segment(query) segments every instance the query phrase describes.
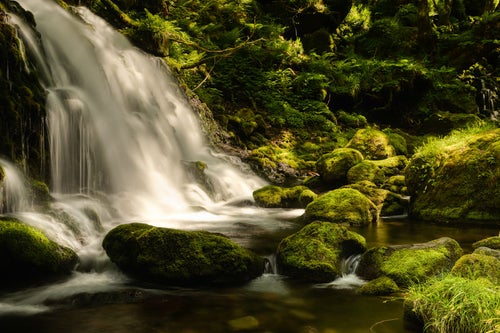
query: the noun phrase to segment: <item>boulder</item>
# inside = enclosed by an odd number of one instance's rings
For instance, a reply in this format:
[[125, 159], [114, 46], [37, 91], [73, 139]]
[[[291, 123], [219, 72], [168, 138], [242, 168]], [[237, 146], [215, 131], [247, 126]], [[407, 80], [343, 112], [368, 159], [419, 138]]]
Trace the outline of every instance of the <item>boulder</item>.
[[357, 190], [350, 188], [343, 188], [334, 190], [320, 196], [309, 204], [305, 209], [304, 218], [307, 222], [318, 220], [354, 226], [366, 225], [378, 221], [378, 210], [374, 203], [370, 201], [367, 197]]
[[222, 235], [201, 231], [184, 231], [166, 228], [162, 228], [139, 223], [121, 225], [111, 230], [103, 240], [103, 246], [111, 260], [123, 271], [137, 278], [164, 284], [175, 284], [179, 285], [200, 284], [237, 283], [248, 281], [262, 274], [264, 267], [264, 259], [249, 251]]
[[478, 241], [472, 244], [472, 248], [476, 249], [480, 247], [486, 247], [491, 249], [500, 250], [500, 236], [493, 236]]
[[454, 240], [448, 237], [444, 237], [425, 243], [406, 245], [375, 247], [370, 249], [362, 255], [361, 259], [356, 272], [361, 278], [368, 280], [372, 280], [383, 276], [387, 276], [394, 280], [400, 287], [406, 287], [416, 282], [422, 282], [431, 277], [451, 269], [455, 263], [462, 254], [462, 250], [459, 244]]
[[316, 163], [316, 168], [321, 178], [325, 182], [332, 183], [338, 185], [344, 185], [347, 181], [347, 174], [350, 168], [361, 162], [363, 159], [363, 155], [357, 150], [349, 148], [337, 148], [333, 152], [322, 155]]
[[406, 180], [409, 194], [412, 198], [410, 215], [418, 219], [443, 223], [469, 223], [500, 224], [500, 185], [500, 162], [500, 128], [486, 131], [466, 133], [460, 136], [457, 135], [457, 139], [449, 138], [429, 144], [414, 155], [405, 171]]
[[379, 185], [383, 183], [385, 179], [385, 175], [381, 168], [371, 161], [365, 160], [350, 168], [347, 174], [347, 182], [350, 184], [355, 183], [361, 181], [369, 181]]
[[272, 185], [268, 185], [253, 192], [253, 198], [258, 206], [269, 208], [304, 208], [317, 197], [317, 194], [305, 186], [297, 186], [288, 188]]
[[365, 249], [366, 240], [360, 235], [350, 231], [345, 227], [333, 223], [317, 221], [307, 225], [297, 232], [287, 237], [280, 242], [277, 251], [277, 256], [278, 268], [280, 273], [289, 276], [315, 282], [328, 282], [333, 280], [341, 274], [340, 269], [341, 260], [352, 255], [363, 253]]
[[389, 136], [385, 133], [377, 129], [368, 127], [357, 131], [353, 137], [346, 146], [346, 148], [351, 148], [360, 151], [366, 159], [375, 160], [381, 160], [395, 155], [395, 148], [391, 145]]
[[493, 282], [494, 284], [499, 285], [500, 283], [500, 259], [494, 256], [477, 253], [473, 253], [471, 254], [467, 254], [463, 256], [456, 262], [451, 271], [455, 275], [470, 279], [477, 279], [481, 277], [486, 278]]
[[2, 219], [0, 222], [0, 260], [1, 264], [0, 275], [0, 281], [3, 287], [21, 287], [33, 284], [42, 283], [66, 276], [74, 269], [78, 262], [78, 256], [73, 250], [62, 246], [50, 240], [40, 231], [17, 220], [10, 219], [8, 220]]
[[375, 295], [380, 296], [393, 294], [399, 291], [397, 284], [390, 278], [386, 276], [382, 276], [370, 281], [363, 285], [358, 289], [358, 293], [365, 295]]

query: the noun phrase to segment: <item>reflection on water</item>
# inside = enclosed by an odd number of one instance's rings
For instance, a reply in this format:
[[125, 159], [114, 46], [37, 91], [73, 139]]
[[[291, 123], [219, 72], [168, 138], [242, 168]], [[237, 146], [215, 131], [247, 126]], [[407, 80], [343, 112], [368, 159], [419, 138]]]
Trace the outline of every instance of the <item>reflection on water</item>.
[[[402, 317], [403, 308], [401, 299], [360, 296], [356, 292], [356, 282], [348, 289], [337, 288], [334, 282], [320, 286], [297, 281], [277, 274], [267, 273], [243, 286], [227, 288], [214, 288], [155, 290], [140, 288], [132, 283], [122, 285], [121, 290], [100, 292], [93, 290], [55, 302], [56, 309], [51, 312], [36, 314], [36, 309], [24, 316], [5, 315], [0, 318], [0, 332], [46, 333], [131, 332], [219, 333], [235, 331], [234, 322], [247, 328], [246, 332], [305, 333], [363, 333], [367, 332], [384, 333], [415, 333], [419, 331], [414, 328], [406, 327]], [[459, 228], [401, 221], [386, 221], [373, 226], [354, 229], [366, 238], [369, 246], [425, 242], [444, 236], [449, 236], [459, 241], [466, 251], [470, 250], [472, 242], [498, 234], [498, 228], [475, 227]], [[235, 240], [248, 245], [261, 254], [271, 255], [270, 250], [276, 248], [280, 240], [298, 228], [294, 223], [286, 228], [258, 228], [254, 225], [245, 223], [232, 231]]]

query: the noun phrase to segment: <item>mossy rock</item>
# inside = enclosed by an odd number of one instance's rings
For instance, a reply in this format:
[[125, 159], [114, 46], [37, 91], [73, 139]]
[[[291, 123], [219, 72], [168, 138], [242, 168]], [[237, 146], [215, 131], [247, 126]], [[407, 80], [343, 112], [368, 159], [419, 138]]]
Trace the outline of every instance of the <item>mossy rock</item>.
[[396, 175], [388, 178], [381, 187], [383, 189], [389, 190], [389, 191], [403, 195], [407, 195], [407, 189], [404, 175]]
[[360, 235], [350, 231], [345, 227], [327, 222], [322, 222], [316, 221], [307, 225], [297, 232], [287, 237], [280, 242], [277, 251], [277, 257], [279, 272], [285, 275], [309, 281], [318, 282], [328, 282], [333, 280], [341, 274], [340, 269], [341, 260], [352, 255], [365, 252], [366, 240]]
[[385, 159], [370, 161], [381, 169], [386, 177], [402, 174], [409, 162], [406, 156], [402, 155], [393, 156]]
[[385, 180], [385, 175], [381, 168], [374, 163], [367, 160], [365, 160], [350, 168], [347, 174], [347, 182], [350, 184], [365, 180], [370, 181], [378, 185], [382, 184]]
[[317, 171], [320, 175], [321, 179], [325, 182], [344, 185], [347, 181], [347, 173], [351, 168], [363, 160], [363, 155], [357, 150], [349, 148], [337, 148], [333, 152], [322, 155], [316, 163], [316, 167]]
[[355, 149], [361, 152], [366, 159], [375, 160], [379, 160], [394, 156], [395, 155], [395, 151], [394, 147], [390, 144], [390, 140], [389, 136], [385, 133], [381, 131], [374, 128], [365, 128], [357, 131], [353, 137], [345, 147]]
[[123, 271], [138, 278], [163, 284], [189, 285], [195, 284], [242, 283], [258, 276], [263, 273], [264, 263], [262, 258], [240, 246], [222, 235], [201, 231], [184, 231], [166, 228], [162, 228], [139, 223], [121, 225], [111, 230], [103, 240], [103, 246], [111, 260]]
[[366, 196], [370, 201], [374, 203], [377, 208], [379, 215], [386, 216], [400, 215], [406, 213], [408, 210], [408, 200], [403, 196], [385, 189], [382, 189], [378, 187], [373, 183], [369, 181], [361, 181], [354, 184], [347, 185], [342, 188], [351, 188], [356, 190], [360, 192]]
[[456, 261], [461, 256], [463, 251], [458, 243], [454, 240], [448, 237], [444, 237], [426, 243], [407, 245], [376, 247], [370, 249], [363, 254], [356, 272], [362, 279], [371, 280], [383, 276], [387, 276], [394, 280], [400, 288], [407, 287], [414, 283], [420, 283], [431, 277], [446, 271], [450, 270]]
[[405, 171], [405, 175], [409, 194], [412, 198], [411, 215], [418, 219], [442, 223], [478, 223], [500, 225], [500, 186], [498, 186], [500, 179], [500, 128], [477, 133], [465, 134], [457, 140], [449, 142], [452, 138], [445, 139], [427, 145], [431, 148], [423, 149], [413, 157]]
[[304, 218], [307, 222], [318, 220], [354, 226], [366, 225], [378, 221], [378, 210], [374, 203], [370, 201], [367, 197], [357, 190], [349, 188], [343, 188], [334, 190], [320, 196], [309, 204], [305, 209]]
[[500, 259], [500, 248], [499, 250], [493, 249], [486, 247], [479, 247], [474, 250], [473, 254], [478, 254], [490, 256], [497, 258], [499, 261]]
[[398, 285], [390, 278], [386, 276], [383, 276], [370, 281], [363, 285], [358, 289], [358, 293], [365, 295], [372, 295], [377, 296], [388, 295], [393, 294], [399, 291]]
[[258, 206], [269, 208], [304, 208], [317, 197], [317, 194], [305, 186], [298, 186], [287, 188], [273, 185], [269, 185], [253, 192], [253, 198]]
[[500, 250], [500, 236], [493, 236], [478, 241], [472, 244], [472, 247], [475, 249], [481, 247], [486, 247], [492, 249]]
[[78, 256], [73, 250], [62, 246], [50, 240], [40, 231], [17, 220], [9, 219], [0, 219], [0, 257], [1, 267], [0, 281], [3, 287], [22, 287], [28, 285], [46, 282], [69, 275], [78, 262]]
[[496, 284], [500, 284], [500, 260], [493, 256], [476, 253], [467, 254], [458, 259], [451, 271], [455, 275], [474, 280], [481, 277], [486, 278]]

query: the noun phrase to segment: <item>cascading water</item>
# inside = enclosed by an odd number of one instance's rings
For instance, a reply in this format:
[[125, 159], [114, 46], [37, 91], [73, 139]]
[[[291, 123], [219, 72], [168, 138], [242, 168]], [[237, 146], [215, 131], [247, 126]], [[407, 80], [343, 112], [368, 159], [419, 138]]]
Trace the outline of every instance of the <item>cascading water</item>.
[[320, 284], [316, 285], [316, 287], [321, 288], [349, 289], [361, 286], [366, 282], [356, 275], [356, 270], [358, 265], [361, 258], [361, 254], [356, 255], [352, 255], [346, 258], [342, 259], [340, 267], [341, 276], [333, 281], [328, 283]]
[[[260, 213], [259, 229], [265, 227], [265, 218], [273, 220], [271, 228], [280, 228], [280, 223], [273, 218], [296, 216], [302, 212], [263, 212], [253, 207], [235, 207], [226, 203], [251, 197], [252, 191], [265, 184], [262, 180], [228, 162], [227, 158], [210, 150], [205, 143], [198, 120], [162, 61], [147, 55], [134, 48], [125, 38], [85, 8], [74, 8], [74, 16], [49, 0], [18, 0], [21, 5], [34, 14], [37, 25], [37, 34], [19, 18], [12, 15], [11, 22], [17, 26], [31, 56], [36, 61], [47, 91], [47, 123], [51, 157], [53, 201], [48, 212], [38, 212], [28, 207], [10, 205], [11, 214], [42, 230], [48, 237], [61, 244], [73, 248], [79, 255], [82, 263], [70, 281], [59, 285], [15, 294], [0, 301], [0, 312], [29, 312], [46, 310], [32, 307], [51, 297], [62, 297], [92, 289], [119, 288], [126, 279], [111, 266], [100, 244], [107, 231], [118, 224], [131, 221], [185, 229], [202, 229], [223, 232], [230, 236], [238, 235], [239, 231], [223, 222], [238, 222], [238, 227], [247, 228]], [[205, 172], [209, 180], [210, 190], [193, 180], [186, 165], [200, 160], [207, 165]]]
[[6, 160], [0, 158], [0, 213], [3, 214], [18, 211], [23, 211], [29, 208], [29, 204], [28, 196], [26, 190], [25, 180], [23, 175], [13, 164]]

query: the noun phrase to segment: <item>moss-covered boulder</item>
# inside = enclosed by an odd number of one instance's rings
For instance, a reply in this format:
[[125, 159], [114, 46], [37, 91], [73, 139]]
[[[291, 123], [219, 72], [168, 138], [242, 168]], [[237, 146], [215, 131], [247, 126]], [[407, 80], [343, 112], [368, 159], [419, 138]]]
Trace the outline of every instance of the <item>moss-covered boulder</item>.
[[473, 253], [476, 254], [478, 254], [490, 256], [494, 257], [500, 260], [500, 250], [497, 250], [486, 247], [478, 247], [480, 248], [476, 248]]
[[268, 185], [253, 192], [253, 198], [258, 206], [269, 208], [304, 208], [317, 197], [317, 194], [305, 186], [297, 186], [288, 188], [272, 185]]
[[406, 167], [408, 163], [407, 157], [403, 155], [393, 156], [385, 159], [377, 160], [370, 161], [381, 169], [386, 177], [403, 174]]
[[422, 282], [430, 277], [451, 269], [463, 252], [459, 244], [454, 240], [448, 237], [444, 237], [426, 243], [406, 245], [375, 247], [370, 249], [363, 254], [357, 269], [357, 273], [362, 279], [371, 280], [383, 276], [387, 276], [394, 280], [400, 287], [406, 287], [416, 282]]
[[370, 181], [380, 186], [385, 180], [385, 175], [381, 168], [371, 161], [365, 160], [350, 168], [347, 174], [347, 182], [350, 184], [355, 183], [361, 181]]
[[408, 194], [407, 193], [407, 189], [404, 175], [397, 175], [389, 177], [382, 185], [381, 188], [388, 190], [394, 193], [398, 193], [404, 195]]
[[496, 284], [500, 284], [500, 260], [494, 256], [487, 255], [485, 254], [474, 253], [470, 254], [467, 254], [463, 256], [456, 262], [451, 271], [453, 274], [470, 279], [476, 279], [482, 277], [486, 278]]
[[430, 142], [416, 153], [406, 169], [405, 175], [409, 193], [412, 197], [411, 212], [413, 217], [424, 220], [445, 223], [470, 223], [479, 222], [500, 225], [500, 162], [500, 128], [489, 130], [473, 130], [456, 133], [448, 137]]
[[480, 247], [486, 247], [492, 249], [500, 250], [500, 236], [493, 236], [478, 241], [472, 244], [472, 248], [476, 249]]
[[184, 231], [166, 228], [162, 228], [139, 223], [121, 225], [111, 230], [103, 240], [103, 246], [111, 260], [123, 271], [138, 278], [164, 284], [190, 285], [188, 284], [237, 283], [247, 281], [262, 274], [264, 265], [263, 259], [235, 243], [222, 235], [201, 231]]
[[355, 149], [361, 152], [366, 159], [375, 160], [379, 160], [394, 156], [395, 155], [395, 151], [394, 147], [390, 144], [390, 140], [389, 136], [385, 133], [381, 131], [374, 128], [368, 127], [370, 128], [361, 129], [357, 131], [353, 137], [345, 147]]
[[40, 231], [17, 220], [12, 220], [0, 219], [0, 288], [21, 287], [28, 285], [46, 282], [69, 275], [78, 262], [78, 255], [72, 250], [62, 246], [50, 240]]
[[277, 251], [277, 260], [280, 273], [289, 276], [315, 282], [328, 282], [333, 280], [341, 274], [340, 269], [341, 260], [352, 255], [363, 253], [365, 249], [366, 240], [360, 235], [350, 231], [346, 227], [326, 222], [319, 222], [317, 221], [307, 225], [299, 231], [287, 237], [280, 242]]
[[329, 153], [322, 155], [316, 163], [316, 168], [321, 178], [325, 182], [342, 185], [347, 182], [347, 174], [350, 168], [361, 162], [363, 159], [363, 155], [358, 150], [349, 148], [338, 148]]
[[393, 294], [399, 291], [398, 285], [390, 278], [386, 276], [382, 276], [370, 281], [363, 285], [358, 289], [358, 293], [365, 295], [377, 295], [379, 296], [384, 295], [388, 295]]
[[366, 225], [378, 221], [379, 214], [377, 208], [374, 203], [370, 201], [367, 197], [357, 190], [350, 188], [343, 188], [334, 190], [320, 196], [309, 204], [305, 209], [304, 218], [307, 222], [318, 220], [354, 226]]

